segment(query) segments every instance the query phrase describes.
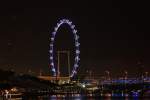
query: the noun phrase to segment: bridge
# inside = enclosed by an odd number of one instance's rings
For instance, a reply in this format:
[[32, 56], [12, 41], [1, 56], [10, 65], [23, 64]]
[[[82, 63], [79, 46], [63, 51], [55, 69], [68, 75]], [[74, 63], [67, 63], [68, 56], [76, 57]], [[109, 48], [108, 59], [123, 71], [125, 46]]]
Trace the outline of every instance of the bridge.
[[143, 80], [137, 78], [133, 78], [123, 79], [119, 79], [105, 80], [100, 83], [102, 84], [134, 84], [145, 83], [149, 83], [150, 85], [150, 77], [146, 78], [141, 79]]

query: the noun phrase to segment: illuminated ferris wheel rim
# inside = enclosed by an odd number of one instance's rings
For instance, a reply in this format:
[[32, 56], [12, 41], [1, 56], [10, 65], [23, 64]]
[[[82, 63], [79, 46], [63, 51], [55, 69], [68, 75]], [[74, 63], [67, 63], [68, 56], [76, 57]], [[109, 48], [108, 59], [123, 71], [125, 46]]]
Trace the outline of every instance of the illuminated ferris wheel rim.
[[75, 44], [75, 56], [74, 61], [75, 59], [74, 64], [71, 75], [69, 76], [72, 77], [78, 72], [76, 71], [79, 66], [79, 60], [80, 60], [79, 56], [80, 52], [79, 48], [80, 44], [78, 38], [79, 40], [79, 36], [77, 34], [77, 30], [75, 29], [75, 25], [71, 23], [73, 22], [67, 19], [64, 19], [60, 20], [54, 28], [54, 32], [53, 30], [51, 40], [49, 54], [50, 52], [50, 63], [53, 74], [53, 76], [56, 76], [57, 74], [55, 67], [54, 61], [53, 57], [54, 59], [53, 54], [54, 56], [53, 52], [55, 37], [57, 32], [61, 25], [66, 24], [68, 24], [70, 27], [74, 36]]

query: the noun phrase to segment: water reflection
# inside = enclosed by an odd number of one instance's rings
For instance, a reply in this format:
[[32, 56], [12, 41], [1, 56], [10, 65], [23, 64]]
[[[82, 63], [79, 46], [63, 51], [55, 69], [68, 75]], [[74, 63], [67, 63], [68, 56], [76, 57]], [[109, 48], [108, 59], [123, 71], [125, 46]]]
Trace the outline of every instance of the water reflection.
[[[105, 96], [94, 96], [91, 94], [86, 95], [76, 94], [70, 94], [66, 95], [52, 95], [38, 96], [34, 96], [30, 97], [32, 96], [26, 97], [28, 96], [22, 96], [24, 97], [17, 99], [19, 98], [13, 98], [9, 100], [140, 100], [142, 99], [137, 96], [135, 96], [129, 97], [128, 95], [121, 97], [122, 96], [118, 97], [120, 96], [116, 97], [118, 96], [113, 96], [113, 97], [109, 94], [105, 94]], [[148, 98], [144, 98], [141, 100], [149, 100]], [[118, 94], [113, 94], [116, 95]]]

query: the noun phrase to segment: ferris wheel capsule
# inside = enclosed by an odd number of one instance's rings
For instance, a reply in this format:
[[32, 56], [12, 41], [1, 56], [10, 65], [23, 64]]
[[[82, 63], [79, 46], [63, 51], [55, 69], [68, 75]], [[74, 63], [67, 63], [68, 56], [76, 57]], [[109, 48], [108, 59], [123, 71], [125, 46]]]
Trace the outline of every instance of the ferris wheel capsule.
[[72, 25], [72, 22], [70, 21], [67, 23], [70, 25]]
[[53, 57], [51, 55], [50, 60], [53, 60]]
[[55, 29], [55, 33], [58, 29], [58, 27], [53, 28]]
[[80, 43], [78, 42], [76, 42], [75, 45], [77, 47], [79, 47]]
[[51, 66], [54, 66], [54, 63], [52, 61]]
[[77, 32], [77, 30], [74, 29], [73, 32], [75, 35]]
[[74, 67], [77, 68], [78, 66], [78, 64], [75, 64]]
[[49, 50], [50, 53], [53, 53], [53, 50]]
[[55, 72], [56, 72], [55, 68], [52, 68], [52, 71]]
[[51, 43], [50, 46], [51, 47], [54, 45]]
[[54, 37], [53, 38], [52, 36], [51, 41], [54, 41]]
[[55, 37], [56, 33], [57, 32], [52, 32], [52, 36], [53, 34]]
[[78, 50], [76, 50], [76, 53], [79, 54], [81, 52]]
[[79, 38], [79, 36], [77, 35], [75, 35], [75, 40], [78, 40]]

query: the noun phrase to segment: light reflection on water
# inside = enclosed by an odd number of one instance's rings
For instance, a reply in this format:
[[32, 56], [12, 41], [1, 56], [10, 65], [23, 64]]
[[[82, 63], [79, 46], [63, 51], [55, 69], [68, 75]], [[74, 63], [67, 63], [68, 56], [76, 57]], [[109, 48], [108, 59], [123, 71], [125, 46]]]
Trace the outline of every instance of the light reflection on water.
[[[77, 94], [74, 94], [70, 95], [56, 95], [42, 96], [24, 97], [21, 99], [17, 99], [13, 98], [15, 99], [9, 99], [12, 100], [142, 100], [136, 96], [137, 97], [129, 97], [131, 98], [127, 97], [113, 97], [109, 96], [101, 97], [93, 97], [92, 95], [88, 95], [84, 96], [86, 95]], [[150, 100], [150, 99], [144, 98], [146, 99], [141, 99], [144, 100]]]

